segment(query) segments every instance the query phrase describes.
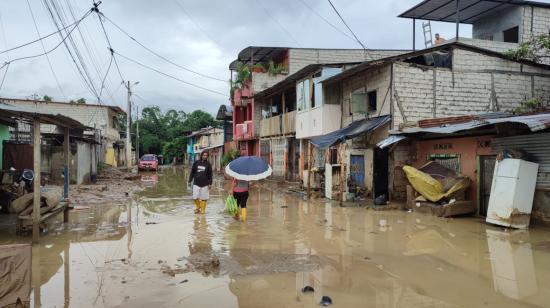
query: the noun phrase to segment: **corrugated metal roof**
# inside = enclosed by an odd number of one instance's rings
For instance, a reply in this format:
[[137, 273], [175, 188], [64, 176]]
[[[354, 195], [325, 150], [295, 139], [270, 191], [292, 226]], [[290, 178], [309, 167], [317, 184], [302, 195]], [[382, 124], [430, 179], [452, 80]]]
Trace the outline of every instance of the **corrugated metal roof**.
[[[542, 113], [538, 114], [517, 116], [492, 118], [481, 118], [463, 123], [446, 125], [438, 127], [430, 127], [426, 128], [416, 127], [407, 128], [402, 130], [394, 130], [390, 131], [390, 134], [400, 135], [401, 134], [406, 135], [410, 134], [423, 133], [450, 134], [458, 132], [501, 123], [519, 123], [528, 126], [531, 131], [535, 132], [550, 128], [550, 113]], [[500, 115], [498, 112], [496, 115]]]
[[407, 139], [407, 137], [402, 135], [390, 135], [390, 136], [376, 144], [376, 146], [380, 148], [381, 149], [383, 149], [401, 141], [405, 139]]
[[480, 19], [488, 15], [507, 8], [521, 5], [525, 5], [549, 8], [550, 4], [540, 2], [517, 0], [462, 0], [458, 1], [454, 0], [425, 0], [398, 16], [398, 17], [424, 20], [428, 20], [450, 22], [455, 22], [456, 18], [457, 2], [459, 12], [459, 23], [471, 24]]
[[349, 125], [343, 128], [321, 136], [315, 137], [310, 140], [310, 143], [317, 148], [321, 149], [325, 149], [333, 145], [337, 144], [346, 140], [351, 139], [363, 135], [380, 127], [387, 123], [391, 120], [391, 116], [386, 115], [376, 117], [364, 119], [353, 122]]
[[493, 139], [491, 143], [492, 150], [496, 154], [506, 149], [511, 149], [522, 150], [527, 153], [531, 157], [533, 161], [539, 164], [539, 170], [537, 180], [537, 187], [542, 188], [550, 188], [550, 133], [539, 133], [537, 134], [521, 135], [517, 136], [498, 138]]
[[0, 102], [0, 111], [2, 111], [2, 115], [6, 115], [10, 117], [21, 117], [29, 119], [32, 119], [36, 117], [40, 118], [41, 123], [57, 125], [70, 128], [86, 129], [86, 126], [80, 122], [72, 118], [59, 114], [52, 113], [43, 111], [39, 112], [31, 108], [24, 107], [20, 106], [15, 106], [3, 103]]

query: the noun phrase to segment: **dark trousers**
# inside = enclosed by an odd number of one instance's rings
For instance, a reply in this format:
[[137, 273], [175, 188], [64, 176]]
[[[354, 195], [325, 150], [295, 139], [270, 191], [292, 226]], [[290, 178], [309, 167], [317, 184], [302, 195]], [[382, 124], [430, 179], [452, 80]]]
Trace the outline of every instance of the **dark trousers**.
[[237, 205], [241, 208], [246, 208], [247, 200], [249, 196], [249, 192], [247, 191], [245, 192], [233, 192], [233, 195], [237, 202]]

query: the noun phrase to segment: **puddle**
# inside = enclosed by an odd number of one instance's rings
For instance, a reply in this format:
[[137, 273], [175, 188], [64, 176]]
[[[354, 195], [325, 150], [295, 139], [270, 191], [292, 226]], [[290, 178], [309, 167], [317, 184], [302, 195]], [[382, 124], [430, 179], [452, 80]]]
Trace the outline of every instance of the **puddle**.
[[[247, 224], [239, 223], [224, 213], [224, 181], [216, 179], [206, 215], [194, 215], [192, 202], [186, 183], [186, 171], [181, 169], [164, 169], [153, 177], [146, 174], [147, 188], [127, 204], [96, 202], [70, 212], [69, 222], [64, 228], [61, 217], [50, 224], [40, 244], [33, 248], [31, 306], [39, 307], [318, 307], [322, 296], [329, 296], [335, 307], [545, 307], [550, 300], [549, 231], [536, 226], [529, 231], [513, 232], [487, 225], [477, 218], [444, 219], [399, 211], [374, 211], [359, 207], [341, 207], [326, 200], [304, 201], [299, 194], [288, 193], [275, 183], [262, 183], [250, 193]], [[28, 238], [14, 236], [14, 222], [3, 216], [0, 225], [0, 244], [28, 242]], [[304, 286], [311, 286], [314, 292], [301, 293]]]

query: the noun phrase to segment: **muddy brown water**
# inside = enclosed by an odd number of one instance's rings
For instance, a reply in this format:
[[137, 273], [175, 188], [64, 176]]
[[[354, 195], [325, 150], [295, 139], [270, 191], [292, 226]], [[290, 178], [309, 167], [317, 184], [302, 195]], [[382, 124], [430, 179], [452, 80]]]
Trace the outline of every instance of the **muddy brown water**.
[[[35, 307], [317, 307], [321, 296], [330, 296], [334, 307], [548, 307], [550, 300], [550, 230], [535, 226], [528, 231], [512, 231], [488, 225], [478, 218], [445, 219], [399, 211], [374, 211], [359, 207], [342, 207], [324, 200], [305, 201], [282, 185], [266, 182], [252, 189], [246, 225], [236, 221], [224, 213], [225, 182], [221, 178], [216, 180], [205, 215], [193, 215], [193, 203], [185, 183], [185, 169], [165, 169], [156, 176], [147, 175], [144, 179], [148, 188], [127, 204], [96, 204], [71, 213], [69, 225], [63, 226], [61, 218], [52, 222], [33, 251], [31, 305]], [[28, 238], [14, 236], [13, 222], [3, 216], [0, 225], [0, 244], [28, 242]], [[305, 294], [300, 291], [305, 286], [312, 286], [315, 292]]]

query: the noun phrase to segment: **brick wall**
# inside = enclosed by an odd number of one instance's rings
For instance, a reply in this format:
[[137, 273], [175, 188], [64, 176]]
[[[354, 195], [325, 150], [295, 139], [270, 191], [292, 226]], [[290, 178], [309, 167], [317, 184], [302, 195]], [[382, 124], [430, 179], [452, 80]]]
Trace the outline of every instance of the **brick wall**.
[[523, 30], [520, 36], [523, 40], [528, 40], [531, 34], [548, 34], [550, 29], [550, 9], [546, 8], [523, 6]]
[[402, 54], [408, 51], [404, 50], [369, 50], [368, 53], [364, 50], [360, 49], [289, 49], [289, 73], [292, 74], [310, 64], [329, 63], [361, 62], [368, 60], [385, 58], [386, 57]]
[[390, 86], [391, 72], [391, 65], [387, 65], [376, 69], [361, 73], [346, 80], [343, 83], [342, 97], [341, 102], [343, 102], [342, 110], [342, 128], [348, 125], [352, 122], [364, 118], [364, 114], [351, 114], [351, 102], [352, 92], [359, 89], [366, 89], [366, 91], [377, 90], [377, 110], [370, 113], [369, 116], [375, 116], [387, 114], [390, 114], [391, 104], [391, 93], [387, 91]]
[[399, 100], [407, 121], [417, 121], [423, 119], [474, 114], [497, 110], [504, 111], [511, 111], [519, 106], [521, 102], [532, 97], [546, 96], [550, 95], [550, 72], [546, 72], [538, 67], [523, 65], [507, 60], [475, 53], [468, 51], [455, 49], [453, 60], [454, 70], [443, 68], [416, 67], [403, 62], [394, 64], [394, 84], [396, 96], [394, 94], [394, 127], [405, 120], [397, 103]]

